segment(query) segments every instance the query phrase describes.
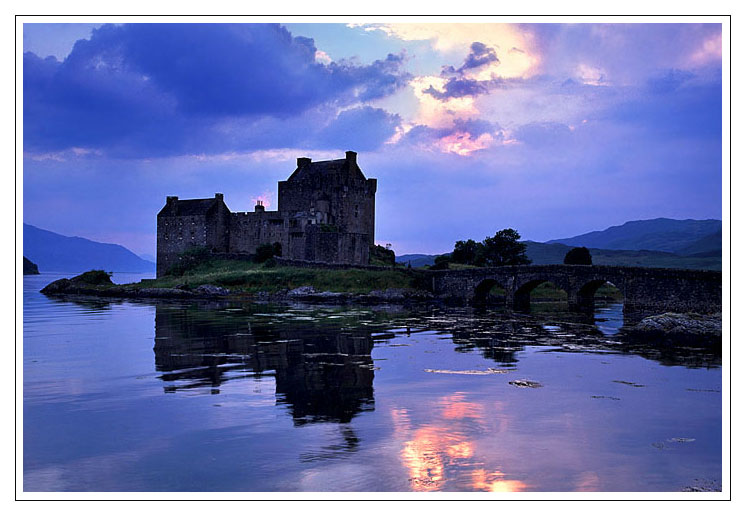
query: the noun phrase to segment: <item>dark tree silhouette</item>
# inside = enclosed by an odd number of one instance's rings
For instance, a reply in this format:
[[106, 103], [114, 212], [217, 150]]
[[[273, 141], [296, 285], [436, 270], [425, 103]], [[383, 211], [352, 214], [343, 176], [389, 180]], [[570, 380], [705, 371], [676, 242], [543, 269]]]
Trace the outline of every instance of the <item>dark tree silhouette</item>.
[[484, 247], [482, 243], [478, 243], [471, 239], [464, 241], [457, 241], [451, 256], [453, 262], [465, 264], [478, 265], [480, 261], [483, 261]]
[[589, 251], [586, 247], [576, 247], [568, 251], [564, 259], [564, 264], [577, 265], [592, 265], [592, 259], [591, 255]]
[[516, 230], [509, 228], [498, 231], [493, 237], [488, 237], [483, 241], [484, 251], [484, 264], [488, 266], [500, 266], [530, 264], [531, 260], [526, 255], [526, 244], [519, 242], [520, 235]]

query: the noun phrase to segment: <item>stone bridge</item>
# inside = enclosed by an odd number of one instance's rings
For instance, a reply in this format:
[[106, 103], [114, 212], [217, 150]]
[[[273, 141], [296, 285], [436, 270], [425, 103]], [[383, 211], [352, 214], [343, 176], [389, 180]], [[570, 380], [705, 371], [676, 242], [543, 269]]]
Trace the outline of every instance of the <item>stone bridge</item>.
[[718, 271], [584, 265], [522, 265], [490, 268], [431, 271], [431, 289], [435, 295], [471, 304], [485, 301], [491, 288], [496, 285], [504, 289], [508, 306], [516, 310], [527, 310], [530, 304], [530, 293], [539, 284], [548, 281], [567, 292], [569, 309], [573, 311], [589, 311], [593, 309], [594, 295], [597, 289], [608, 281], [624, 295], [624, 312], [655, 313], [670, 312], [720, 312], [722, 304], [722, 274]]

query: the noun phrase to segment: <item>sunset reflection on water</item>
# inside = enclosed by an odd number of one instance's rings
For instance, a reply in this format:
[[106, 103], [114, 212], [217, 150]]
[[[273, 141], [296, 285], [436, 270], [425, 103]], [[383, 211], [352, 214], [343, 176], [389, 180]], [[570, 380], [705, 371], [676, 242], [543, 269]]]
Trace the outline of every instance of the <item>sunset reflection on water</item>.
[[524, 481], [506, 478], [506, 474], [490, 464], [495, 459], [481, 454], [475, 441], [466, 435], [474, 435], [475, 428], [481, 433], [489, 431], [484, 418], [485, 408], [483, 404], [467, 401], [464, 393], [455, 393], [437, 400], [433, 423], [414, 428], [406, 409], [393, 410], [392, 415], [397, 435], [403, 439], [401, 459], [408, 472], [412, 490], [425, 492], [457, 489], [494, 492], [516, 492], [526, 490], [529, 486]]

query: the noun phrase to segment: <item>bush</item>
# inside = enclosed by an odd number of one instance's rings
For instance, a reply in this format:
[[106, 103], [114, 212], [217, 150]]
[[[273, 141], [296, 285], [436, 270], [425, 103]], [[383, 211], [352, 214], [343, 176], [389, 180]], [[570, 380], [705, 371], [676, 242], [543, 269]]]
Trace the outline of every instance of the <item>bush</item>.
[[434, 260], [434, 265], [430, 266], [430, 270], [444, 270], [449, 269], [449, 264], [452, 258], [451, 254], [438, 255]]
[[112, 285], [111, 277], [112, 273], [101, 270], [92, 270], [83, 273], [73, 278], [72, 281], [92, 285]]
[[280, 242], [276, 242], [272, 244], [263, 244], [258, 246], [253, 260], [257, 263], [263, 263], [265, 262], [274, 256], [281, 256], [282, 252], [282, 248]]
[[592, 259], [591, 255], [589, 251], [586, 247], [576, 247], [567, 252], [564, 258], [564, 264], [575, 265], [592, 265]]
[[394, 266], [396, 264], [394, 251], [379, 245], [370, 245], [369, 264], [374, 265]]

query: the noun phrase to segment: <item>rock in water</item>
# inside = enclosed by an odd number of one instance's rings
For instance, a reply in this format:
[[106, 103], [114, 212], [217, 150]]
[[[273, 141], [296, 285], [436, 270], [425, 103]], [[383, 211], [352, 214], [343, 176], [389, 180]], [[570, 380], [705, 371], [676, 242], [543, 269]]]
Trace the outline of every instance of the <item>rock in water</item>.
[[710, 314], [706, 315], [690, 313], [686, 314], [672, 313], [666, 313], [658, 315], [646, 317], [630, 331], [638, 336], [654, 339], [661, 339], [674, 342], [695, 343], [708, 343], [721, 342], [722, 337], [721, 320], [721, 314]]
[[93, 290], [97, 287], [104, 287], [115, 286], [110, 277], [112, 275], [102, 270], [91, 270], [69, 279], [65, 278], [54, 281], [40, 291], [45, 294], [83, 294]]
[[525, 379], [521, 379], [517, 380], [509, 381], [508, 383], [517, 387], [526, 388], [535, 388], [544, 387], [538, 382]]

